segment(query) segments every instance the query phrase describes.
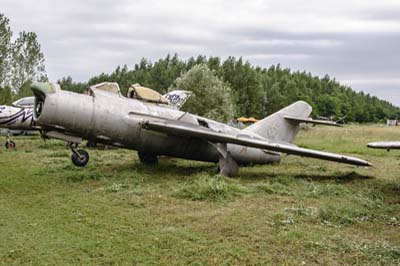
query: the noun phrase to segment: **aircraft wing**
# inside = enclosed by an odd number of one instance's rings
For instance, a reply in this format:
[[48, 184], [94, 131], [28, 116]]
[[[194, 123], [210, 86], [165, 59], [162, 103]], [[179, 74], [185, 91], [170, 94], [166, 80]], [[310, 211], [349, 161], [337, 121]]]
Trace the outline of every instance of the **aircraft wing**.
[[314, 150], [301, 148], [289, 143], [285, 144], [269, 142], [264, 139], [257, 138], [247, 135], [243, 135], [239, 134], [235, 136], [214, 131], [210, 129], [186, 123], [174, 121], [146, 121], [143, 126], [147, 129], [165, 133], [181, 137], [191, 137], [198, 138], [217, 143], [229, 143], [272, 151], [285, 153], [331, 161], [344, 163], [361, 166], [372, 166], [369, 162], [358, 158], [337, 154]]
[[335, 122], [323, 120], [318, 120], [310, 118], [300, 118], [289, 116], [284, 116], [285, 119], [290, 121], [294, 121], [300, 123], [308, 123], [317, 124], [333, 126], [342, 127], [342, 125], [338, 124]]
[[391, 149], [400, 149], [400, 141], [384, 141], [380, 142], [372, 142], [367, 144], [367, 145], [369, 148], [384, 149], [390, 150]]

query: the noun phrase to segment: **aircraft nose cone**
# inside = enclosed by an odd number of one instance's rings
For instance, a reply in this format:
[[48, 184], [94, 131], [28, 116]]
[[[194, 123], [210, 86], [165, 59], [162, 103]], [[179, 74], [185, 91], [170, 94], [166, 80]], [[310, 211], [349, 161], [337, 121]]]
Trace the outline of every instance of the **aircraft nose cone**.
[[381, 142], [370, 142], [372, 143], [368, 143], [367, 146], [369, 148], [385, 148], [385, 146], [383, 144], [385, 143]]
[[56, 89], [54, 85], [50, 83], [44, 82], [33, 82], [31, 85], [31, 89], [35, 95], [36, 96], [41, 95], [39, 96], [43, 96], [47, 94], [54, 93], [56, 92]]
[[372, 143], [368, 143], [367, 146], [367, 147], [372, 148], [373, 148], [375, 147], [375, 143], [371, 142]]

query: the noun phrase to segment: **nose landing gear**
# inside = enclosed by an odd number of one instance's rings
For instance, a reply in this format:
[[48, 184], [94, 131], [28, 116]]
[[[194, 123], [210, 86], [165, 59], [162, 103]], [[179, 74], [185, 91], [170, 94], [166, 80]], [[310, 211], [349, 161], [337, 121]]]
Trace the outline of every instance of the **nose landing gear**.
[[6, 149], [10, 149], [11, 150], [15, 148], [16, 146], [15, 142], [14, 142], [11, 140], [7, 140], [7, 142], [5, 144]]
[[77, 149], [78, 144], [74, 143], [68, 143], [68, 145], [72, 152], [71, 159], [74, 165], [80, 167], [85, 167], [89, 160], [89, 153], [82, 149]]
[[9, 132], [7, 132], [6, 142], [5, 145], [6, 149], [10, 149], [11, 150], [15, 148], [16, 146], [15, 142], [10, 139]]

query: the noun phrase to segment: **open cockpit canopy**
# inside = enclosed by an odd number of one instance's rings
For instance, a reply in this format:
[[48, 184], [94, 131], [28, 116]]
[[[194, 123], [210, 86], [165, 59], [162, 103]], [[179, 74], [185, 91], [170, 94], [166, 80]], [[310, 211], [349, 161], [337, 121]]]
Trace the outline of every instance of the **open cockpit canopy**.
[[91, 86], [87, 89], [85, 93], [89, 95], [93, 95], [95, 91], [104, 91], [108, 93], [114, 94], [119, 96], [120, 95], [120, 89], [118, 83], [114, 82], [105, 82], [97, 84]]
[[127, 96], [129, 98], [136, 99], [155, 103], [168, 104], [168, 102], [161, 94], [154, 90], [146, 87], [144, 87], [139, 84], [134, 84], [128, 89]]

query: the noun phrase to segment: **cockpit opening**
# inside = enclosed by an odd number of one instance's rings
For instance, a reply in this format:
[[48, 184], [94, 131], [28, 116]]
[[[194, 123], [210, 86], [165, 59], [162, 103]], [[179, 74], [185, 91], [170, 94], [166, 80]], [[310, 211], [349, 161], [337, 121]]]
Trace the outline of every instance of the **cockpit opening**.
[[199, 126], [200, 126], [204, 127], [209, 128], [209, 126], [207, 122], [205, 120], [197, 119]]

